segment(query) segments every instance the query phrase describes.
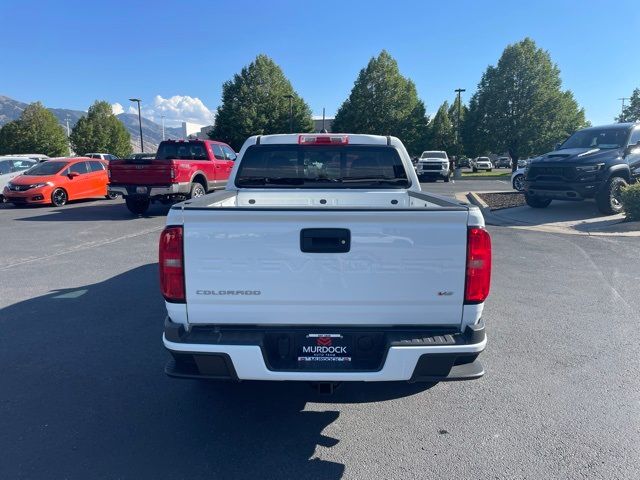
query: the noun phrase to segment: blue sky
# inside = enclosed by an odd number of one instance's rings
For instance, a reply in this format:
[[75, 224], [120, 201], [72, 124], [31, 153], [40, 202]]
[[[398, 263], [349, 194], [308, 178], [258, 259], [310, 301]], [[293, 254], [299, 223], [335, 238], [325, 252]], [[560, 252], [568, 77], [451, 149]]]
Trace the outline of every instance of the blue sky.
[[611, 3], [591, 0], [518, 2], [482, 1], [433, 2], [423, 1], [333, 1], [311, 2], [279, 1], [197, 1], [183, 2], [141, 1], [60, 1], [2, 0], [2, 40], [0, 44], [0, 93], [25, 102], [40, 100], [48, 106], [85, 110], [96, 98], [129, 107], [128, 97], [142, 97], [148, 116], [166, 115], [169, 121], [183, 117], [196, 120], [220, 104], [221, 85], [260, 53], [268, 54], [280, 65], [298, 93], [309, 103], [314, 114], [320, 114], [325, 106], [330, 117], [347, 96], [360, 69], [382, 49], [386, 49], [397, 59], [402, 73], [413, 80], [431, 115], [443, 100], [453, 100], [455, 87], [467, 88], [464, 99], [468, 100], [487, 65], [496, 63], [505, 45], [529, 36], [550, 53], [561, 69], [564, 88], [571, 89], [593, 124], [610, 123], [620, 110], [619, 97], [628, 96], [640, 83], [639, 37], [640, 15], [637, 0], [622, 0]]

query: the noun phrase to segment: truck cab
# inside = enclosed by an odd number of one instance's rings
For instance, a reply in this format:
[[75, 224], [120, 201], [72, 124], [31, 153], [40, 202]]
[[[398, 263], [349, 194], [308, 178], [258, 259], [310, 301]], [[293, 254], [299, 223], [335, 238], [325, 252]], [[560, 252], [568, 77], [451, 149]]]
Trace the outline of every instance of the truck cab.
[[109, 191], [123, 196], [130, 211], [137, 215], [145, 213], [152, 202], [170, 203], [200, 196], [225, 187], [236, 158], [236, 153], [225, 143], [209, 140], [167, 140], [160, 143], [155, 158], [136, 158], [113, 160], [109, 163]]

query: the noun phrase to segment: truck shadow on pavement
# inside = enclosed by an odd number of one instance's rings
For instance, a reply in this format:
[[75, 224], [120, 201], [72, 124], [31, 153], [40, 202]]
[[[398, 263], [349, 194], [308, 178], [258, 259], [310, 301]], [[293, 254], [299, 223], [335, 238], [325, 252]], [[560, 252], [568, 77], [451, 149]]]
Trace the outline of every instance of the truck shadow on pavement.
[[[81, 202], [66, 205], [62, 207], [17, 207], [13, 209], [24, 211], [26, 216], [15, 218], [16, 221], [36, 222], [97, 221], [111, 221], [134, 220], [139, 218], [129, 212], [122, 201], [110, 202], [105, 201], [98, 204], [92, 202], [84, 206]], [[148, 211], [143, 217], [153, 217], [166, 216], [170, 209], [170, 205], [153, 204]]]
[[157, 264], [148, 264], [92, 285], [57, 291], [10, 305], [0, 311], [0, 361], [4, 367], [0, 380], [2, 396], [0, 449], [6, 461], [0, 462], [0, 478], [295, 478], [341, 479], [345, 465], [315, 458], [316, 448], [331, 448], [341, 441], [322, 434], [323, 430], [337, 420], [340, 413], [326, 404], [326, 411], [305, 411], [307, 403], [340, 403], [377, 401], [417, 393], [429, 386], [407, 385], [345, 385], [332, 397], [320, 397], [305, 384], [248, 382], [237, 384], [215, 384], [167, 378], [162, 371], [168, 356], [160, 342], [165, 308], [157, 287]]

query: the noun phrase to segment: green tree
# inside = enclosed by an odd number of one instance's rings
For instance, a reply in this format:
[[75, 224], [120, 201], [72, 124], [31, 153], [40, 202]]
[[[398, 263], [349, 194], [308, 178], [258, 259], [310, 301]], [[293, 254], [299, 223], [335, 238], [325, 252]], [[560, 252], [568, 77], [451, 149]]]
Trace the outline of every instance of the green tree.
[[640, 88], [635, 88], [630, 98], [630, 102], [624, 109], [621, 115], [615, 119], [619, 122], [635, 122], [640, 121]]
[[384, 49], [378, 56], [371, 59], [365, 68], [361, 70], [348, 97], [338, 110], [332, 126], [333, 131], [397, 136], [401, 139], [410, 153], [415, 154], [424, 148], [426, 141], [428, 120], [424, 103], [418, 98], [415, 83], [401, 75], [396, 60]]
[[214, 129], [209, 133], [210, 138], [227, 142], [238, 151], [248, 136], [260, 134], [290, 133], [290, 108], [288, 95], [292, 95], [293, 127], [294, 132], [313, 132], [313, 122], [310, 108], [301, 97], [297, 94], [279, 66], [271, 58], [261, 54], [250, 64], [242, 69], [239, 74], [235, 74], [233, 79], [224, 83], [222, 89], [222, 104], [217, 111]]
[[579, 107], [570, 91], [562, 89], [559, 68], [552, 61], [548, 52], [537, 47], [533, 40], [527, 38], [506, 47], [496, 66], [489, 66], [483, 75], [476, 92], [471, 99], [463, 130], [466, 152], [476, 155], [487, 152], [500, 153], [510, 151], [515, 159], [547, 151], [577, 129], [586, 125], [584, 110]]
[[0, 153], [39, 153], [53, 157], [67, 155], [68, 151], [67, 137], [64, 130], [54, 115], [38, 101], [27, 106], [18, 120], [6, 124], [0, 131]]
[[81, 155], [91, 152], [102, 152], [114, 154], [124, 158], [132, 152], [130, 135], [126, 128], [113, 113], [111, 106], [107, 101], [96, 101], [89, 109], [88, 114], [78, 120], [71, 133], [70, 140], [76, 154]]
[[439, 108], [433, 119], [429, 125], [429, 143], [429, 148], [435, 150], [444, 150], [451, 154], [455, 144], [455, 128], [450, 117], [450, 108], [448, 103], [446, 100]]

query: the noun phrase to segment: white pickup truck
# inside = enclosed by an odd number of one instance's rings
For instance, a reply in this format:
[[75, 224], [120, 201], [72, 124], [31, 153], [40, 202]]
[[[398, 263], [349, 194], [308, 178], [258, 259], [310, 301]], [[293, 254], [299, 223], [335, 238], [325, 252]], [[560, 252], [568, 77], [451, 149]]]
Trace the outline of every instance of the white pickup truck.
[[316, 381], [320, 386], [346, 381], [437, 381], [475, 379], [485, 373], [477, 358], [486, 343], [482, 310], [491, 282], [491, 242], [478, 208], [422, 192], [407, 151], [397, 138], [371, 135], [295, 134], [250, 137], [242, 147], [225, 190], [172, 206], [160, 239], [159, 258], [161, 288], [168, 312], [162, 341], [173, 357], [164, 371], [174, 377], [228, 380]]

